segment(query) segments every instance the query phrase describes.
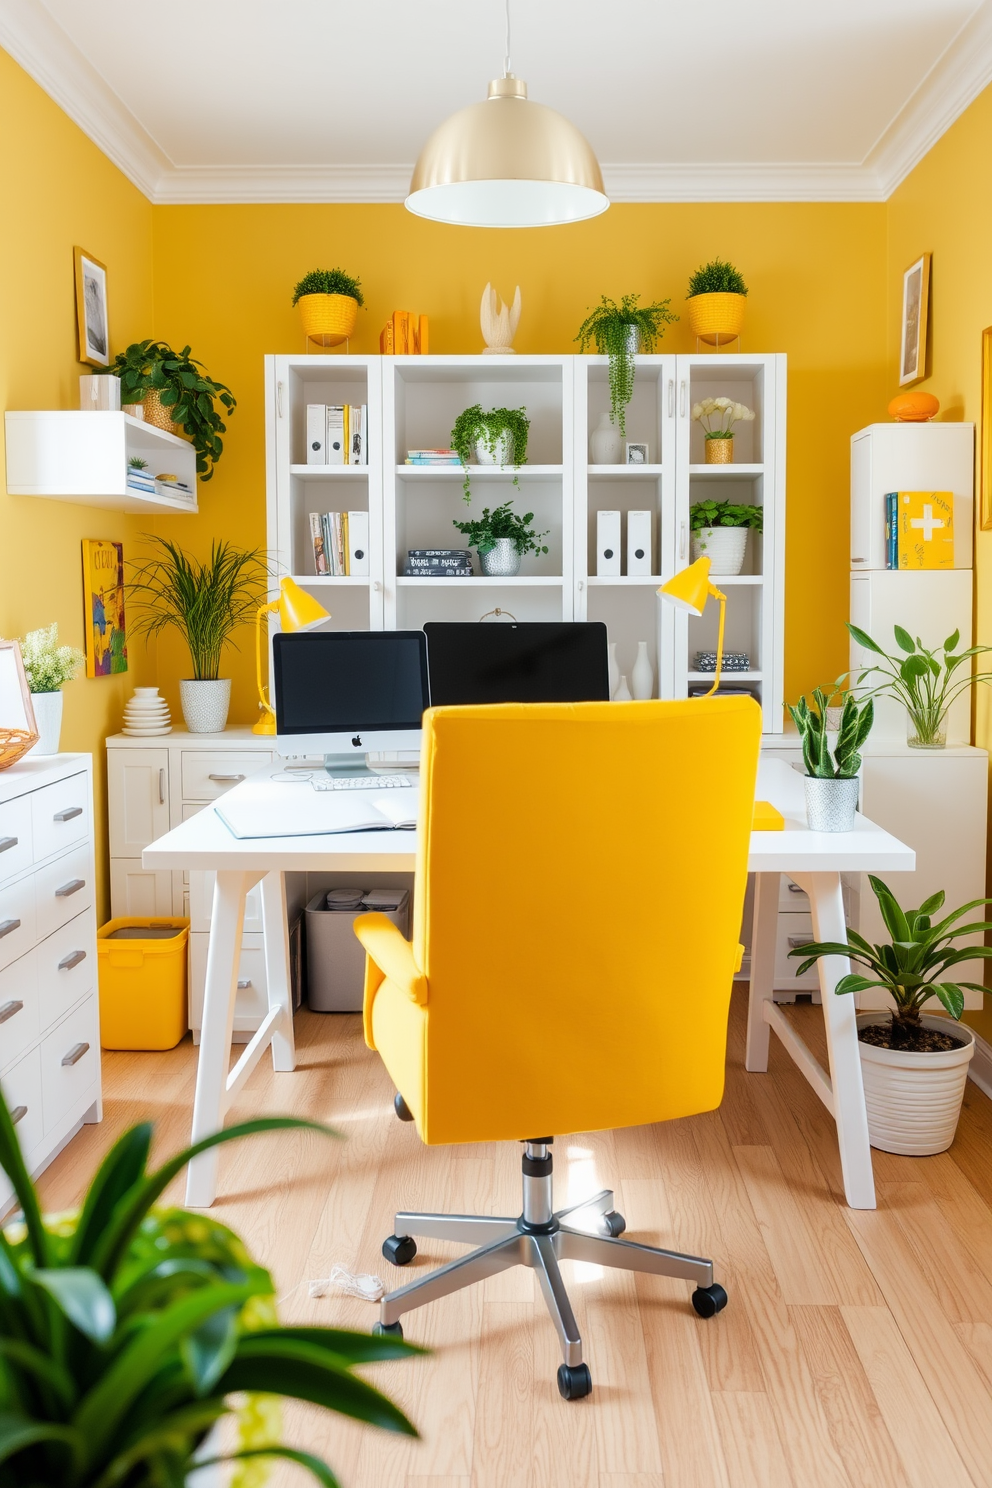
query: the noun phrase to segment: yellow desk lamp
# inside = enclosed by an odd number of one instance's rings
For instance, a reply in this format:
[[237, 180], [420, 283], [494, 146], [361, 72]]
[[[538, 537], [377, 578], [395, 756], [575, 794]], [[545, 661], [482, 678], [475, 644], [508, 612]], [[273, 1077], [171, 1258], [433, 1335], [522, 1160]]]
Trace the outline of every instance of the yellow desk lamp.
[[290, 577], [280, 579], [280, 597], [259, 606], [256, 617], [256, 664], [261, 716], [251, 732], [261, 735], [276, 735], [276, 716], [262, 679], [262, 616], [278, 610], [282, 632], [289, 633], [311, 629], [330, 616], [329, 612]]
[[717, 599], [720, 605], [715, 674], [713, 685], [704, 696], [712, 696], [718, 689], [722, 668], [726, 602], [726, 595], [713, 585], [709, 578], [711, 561], [704, 555], [675, 575], [657, 590], [658, 595], [674, 606], [695, 617], [701, 617], [710, 597]]

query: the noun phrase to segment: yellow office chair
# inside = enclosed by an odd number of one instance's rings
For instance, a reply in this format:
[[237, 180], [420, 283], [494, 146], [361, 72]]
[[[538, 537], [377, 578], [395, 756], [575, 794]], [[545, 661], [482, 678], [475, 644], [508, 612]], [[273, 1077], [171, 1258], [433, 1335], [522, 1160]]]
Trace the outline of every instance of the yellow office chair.
[[[591, 1379], [558, 1265], [565, 1258], [693, 1280], [695, 1311], [710, 1317], [727, 1303], [708, 1260], [618, 1240], [625, 1226], [608, 1190], [566, 1210], [553, 1211], [551, 1134], [641, 1125], [714, 1109], [722, 1100], [728, 1010], [742, 913], [761, 723], [760, 709], [747, 697], [704, 700], [437, 708], [425, 714], [412, 945], [381, 913], [360, 917], [355, 930], [367, 952], [364, 1012], [366, 1041], [379, 1052], [398, 1090], [396, 1108], [428, 1144], [521, 1140], [525, 1143], [521, 1217], [491, 1218], [398, 1212], [383, 1255], [400, 1266], [416, 1255], [415, 1234], [477, 1245], [471, 1253], [384, 1297], [376, 1330], [401, 1334], [402, 1313], [518, 1264], [535, 1269], [565, 1356], [557, 1381], [566, 1400], [589, 1394]], [[601, 1233], [571, 1226], [583, 1214]]]

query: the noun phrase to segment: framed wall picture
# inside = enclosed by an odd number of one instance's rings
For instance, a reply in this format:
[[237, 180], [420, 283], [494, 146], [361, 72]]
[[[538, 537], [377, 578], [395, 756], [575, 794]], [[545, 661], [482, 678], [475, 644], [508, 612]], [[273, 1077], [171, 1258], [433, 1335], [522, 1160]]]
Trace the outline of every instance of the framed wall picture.
[[108, 540], [82, 539], [86, 676], [91, 678], [122, 673], [128, 671], [124, 602], [124, 576], [122, 543]]
[[18, 730], [37, 735], [37, 729], [30, 692], [24, 668], [19, 643], [15, 641], [0, 640], [0, 730]]
[[979, 491], [981, 530], [992, 530], [992, 326], [982, 331], [982, 369], [981, 416], [978, 439], [979, 447], [980, 486]]
[[903, 278], [902, 317], [899, 386], [906, 386], [922, 380], [925, 374], [929, 289], [931, 253], [924, 253], [905, 272]]
[[105, 265], [83, 249], [74, 246], [75, 286], [77, 329], [77, 353], [79, 361], [90, 365], [104, 367], [110, 362], [107, 286], [107, 273]]

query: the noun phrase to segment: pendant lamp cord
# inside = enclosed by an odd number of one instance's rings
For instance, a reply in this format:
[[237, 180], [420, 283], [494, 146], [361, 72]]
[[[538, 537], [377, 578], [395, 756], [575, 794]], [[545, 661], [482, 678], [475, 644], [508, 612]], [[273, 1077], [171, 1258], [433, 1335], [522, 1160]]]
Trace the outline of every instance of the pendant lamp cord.
[[505, 0], [505, 44], [504, 67], [504, 77], [511, 75], [511, 58], [510, 56], [511, 44], [510, 11], [510, 0]]

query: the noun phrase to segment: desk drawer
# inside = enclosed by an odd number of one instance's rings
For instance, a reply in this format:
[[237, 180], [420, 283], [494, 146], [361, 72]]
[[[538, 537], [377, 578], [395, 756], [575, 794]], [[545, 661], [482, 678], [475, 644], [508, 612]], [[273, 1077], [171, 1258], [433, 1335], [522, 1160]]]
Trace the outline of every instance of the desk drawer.
[[41, 1029], [37, 977], [36, 951], [32, 950], [0, 972], [0, 1068], [10, 1065], [38, 1038]]
[[36, 887], [34, 878], [23, 879], [0, 892], [0, 968], [5, 967], [26, 953], [33, 945], [37, 937], [36, 918]]
[[183, 800], [208, 801], [215, 799], [252, 774], [271, 763], [273, 756], [269, 752], [188, 751], [184, 750], [181, 757], [182, 789]]
[[40, 1050], [35, 1048], [9, 1070], [0, 1080], [5, 1100], [13, 1118], [23, 1154], [27, 1157], [42, 1141], [44, 1128]]
[[56, 1022], [87, 992], [97, 985], [97, 969], [95, 949], [96, 919], [95, 910], [91, 907], [70, 921], [40, 943], [36, 948], [38, 982], [40, 999], [41, 1028], [46, 1029]]
[[65, 1115], [98, 1080], [100, 1064], [99, 1024], [97, 999], [94, 992], [43, 1040], [41, 1047], [42, 1097], [45, 1133], [51, 1131]]
[[33, 860], [31, 817], [31, 801], [28, 795], [0, 804], [0, 882], [11, 878], [30, 866]]
[[806, 989], [815, 989], [819, 987], [818, 971], [815, 965], [800, 978], [797, 974], [801, 959], [790, 957], [790, 950], [813, 940], [812, 921], [809, 913], [783, 913], [778, 916], [776, 943], [775, 972], [775, 987]]
[[[268, 1001], [264, 951], [264, 937], [260, 934], [244, 934], [238, 967], [238, 988], [235, 1002], [234, 1029], [236, 1033], [252, 1032], [257, 1028], [268, 1011]], [[209, 934], [204, 931], [190, 934], [190, 1027], [198, 1031], [202, 1024], [204, 991]]]
[[34, 860], [39, 861], [76, 843], [89, 838], [91, 829], [91, 811], [88, 774], [82, 773], [32, 793], [30, 797], [31, 802]]
[[39, 870], [35, 876], [37, 895], [37, 932], [39, 937], [46, 937], [94, 904], [92, 852], [88, 843], [66, 854]]

